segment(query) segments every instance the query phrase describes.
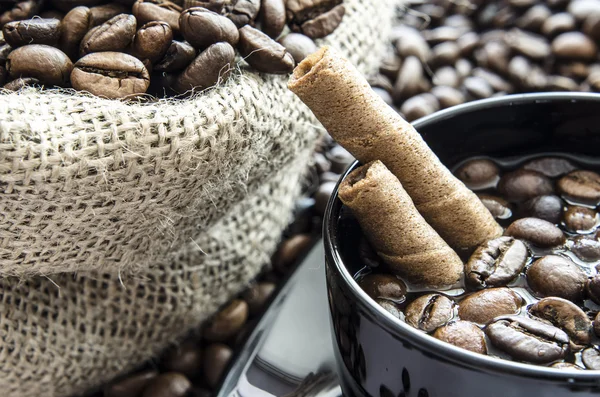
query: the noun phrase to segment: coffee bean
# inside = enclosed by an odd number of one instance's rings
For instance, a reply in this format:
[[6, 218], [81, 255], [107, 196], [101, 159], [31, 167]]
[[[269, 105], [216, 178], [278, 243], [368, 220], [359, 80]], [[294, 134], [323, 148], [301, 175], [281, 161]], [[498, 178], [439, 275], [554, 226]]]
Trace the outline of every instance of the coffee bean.
[[87, 7], [83, 6], [79, 6], [74, 8], [67, 13], [62, 21], [62, 33], [60, 37], [60, 43], [59, 47], [73, 60], [78, 56], [79, 48], [81, 41], [92, 26], [93, 20], [91, 10]]
[[485, 342], [484, 332], [473, 323], [466, 321], [456, 321], [448, 324], [437, 329], [433, 335], [435, 338], [451, 344], [455, 346], [481, 354], [487, 354], [487, 350]]
[[169, 24], [174, 34], [179, 33], [179, 20], [182, 9], [179, 5], [167, 0], [137, 0], [132, 7], [132, 12], [136, 19], [138, 24], [142, 25], [152, 21], [162, 21]]
[[490, 212], [494, 218], [503, 220], [508, 219], [512, 216], [512, 211], [511, 206], [509, 202], [500, 197], [495, 196], [486, 194], [478, 194], [479, 198], [484, 205]]
[[379, 73], [383, 75], [388, 78], [391, 82], [395, 81], [402, 65], [402, 59], [393, 51], [386, 51], [386, 52], [381, 59], [379, 69]]
[[224, 11], [225, 4], [229, 2], [229, 0], [183, 0], [183, 10], [195, 7], [201, 7], [217, 13], [221, 15]]
[[405, 309], [405, 319], [407, 323], [415, 328], [428, 332], [432, 332], [445, 324], [452, 319], [454, 312], [454, 302], [445, 296], [438, 294], [426, 294], [412, 301]]
[[589, 347], [583, 351], [581, 356], [583, 362], [587, 369], [596, 370], [600, 370], [600, 350], [595, 347]]
[[330, 171], [331, 167], [331, 163], [327, 157], [322, 153], [314, 153], [313, 156], [313, 160], [318, 173], [321, 173]]
[[[415, 120], [433, 113], [439, 110], [439, 104], [436, 99], [433, 95], [428, 93], [416, 95], [406, 100], [401, 107], [400, 110], [404, 115], [406, 120], [411, 121]], [[429, 98], [433, 97], [434, 101]]]
[[239, 299], [235, 299], [215, 315], [211, 321], [205, 326], [203, 335], [205, 339], [214, 342], [222, 342], [226, 341], [235, 335], [242, 327], [248, 319], [249, 311], [248, 304], [243, 300]]
[[387, 90], [377, 87], [372, 87], [373, 91], [383, 99], [385, 103], [389, 106], [393, 106], [393, 99], [391, 95]]
[[524, 57], [520, 56], [514, 56], [510, 61], [508, 65], [508, 74], [511, 79], [521, 85], [525, 85], [530, 78], [531, 73], [533, 68], [529, 60]]
[[484, 325], [491, 321], [496, 317], [503, 315], [517, 314], [522, 303], [522, 298], [512, 290], [508, 288], [492, 288], [479, 291], [472, 294], [461, 300], [459, 304], [458, 315], [462, 320], [464, 320]]
[[565, 362], [556, 362], [549, 366], [553, 368], [572, 370], [582, 370], [582, 368], [574, 364]]
[[277, 40], [291, 55], [296, 63], [300, 63], [304, 58], [317, 50], [316, 45], [313, 40], [306, 36], [302, 34], [298, 33], [290, 33]]
[[507, 199], [512, 202], [520, 202], [538, 196], [554, 192], [551, 180], [547, 177], [539, 172], [528, 170], [517, 170], [503, 175], [498, 184], [498, 191]]
[[359, 284], [363, 291], [373, 299], [383, 299], [392, 301], [398, 304], [403, 303], [406, 299], [406, 294], [407, 288], [404, 282], [395, 276], [391, 275], [373, 273], [375, 274], [368, 274], [359, 281]]
[[600, 305], [600, 275], [598, 274], [586, 281], [586, 289], [587, 297], [595, 303]]
[[305, 234], [299, 234], [286, 240], [279, 246], [278, 250], [274, 256], [272, 263], [273, 267], [281, 273], [285, 273], [298, 259], [300, 255], [304, 253], [309, 247], [312, 241], [311, 235]]
[[169, 350], [162, 359], [161, 362], [162, 368], [167, 372], [177, 372], [183, 374], [189, 379], [196, 379], [201, 374], [202, 366], [202, 351], [197, 341], [189, 340]]
[[101, 25], [91, 29], [84, 37], [80, 46], [80, 53], [82, 56], [93, 52], [114, 51], [122, 51], [132, 42], [136, 32], [136, 20], [133, 15], [125, 14], [120, 14]]
[[519, 215], [522, 217], [530, 217], [542, 219], [554, 224], [559, 223], [562, 216], [563, 208], [563, 203], [559, 196], [553, 195], [541, 195], [525, 201], [519, 208]]
[[191, 382], [182, 374], [175, 372], [167, 372], [159, 375], [148, 384], [148, 385], [144, 390], [141, 397], [186, 397], [192, 388]]
[[554, 55], [560, 58], [575, 59], [584, 59], [588, 60], [596, 58], [597, 52], [597, 46], [592, 40], [580, 32], [569, 32], [561, 34], [554, 39], [552, 43], [552, 51]]
[[439, 44], [432, 48], [432, 53], [430, 61], [433, 65], [439, 66], [444, 65], [451, 65], [455, 63], [458, 59], [460, 55], [460, 49], [458, 45], [454, 42], [449, 41]]
[[55, 19], [59, 20], [59, 21], [63, 19], [65, 14], [62, 12], [58, 10], [47, 10], [39, 13], [39, 17], [45, 19]]
[[116, 52], [100, 52], [89, 54], [78, 60], [74, 66], [71, 75], [71, 83], [75, 89], [80, 90], [87, 91], [95, 95], [102, 96], [113, 99], [119, 98], [123, 98], [134, 95], [145, 93], [149, 85], [149, 74], [143, 63], [136, 58], [127, 54]]
[[[37, 0], [26, 0], [19, 2], [15, 2], [11, 8], [4, 12], [0, 14], [0, 27], [7, 23], [14, 21], [28, 19], [34, 16], [39, 10], [42, 2]], [[5, 9], [3, 6], [0, 10], [0, 12]]]
[[485, 43], [485, 44], [474, 52], [475, 59], [480, 66], [497, 72], [501, 74], [505, 73], [508, 68], [510, 57], [510, 52], [511, 50], [504, 42], [492, 41]]
[[225, 371], [233, 354], [232, 350], [226, 345], [218, 343], [209, 345], [205, 350], [203, 363], [205, 380], [208, 385], [213, 388], [217, 385]]
[[410, 56], [405, 58], [399, 74], [393, 89], [393, 94], [394, 100], [398, 101], [405, 100], [418, 94], [422, 91], [421, 81], [423, 80], [423, 67], [421, 62], [416, 56]]
[[337, 181], [333, 182], [326, 182], [320, 185], [315, 195], [315, 209], [318, 215], [322, 215], [324, 214], [328, 202], [336, 187]]
[[544, 35], [549, 36], [554, 36], [560, 33], [567, 32], [576, 29], [576, 23], [575, 19], [571, 14], [567, 13], [558, 13], [551, 16], [546, 20], [542, 26], [541, 31]]
[[552, 14], [549, 8], [544, 4], [538, 4], [528, 9], [522, 16], [517, 19], [516, 24], [519, 28], [531, 31], [539, 31], [543, 24]]
[[238, 47], [241, 54], [248, 63], [258, 71], [270, 73], [287, 73], [291, 71], [295, 64], [293, 57], [284, 47], [260, 31], [250, 26], [245, 26], [239, 30], [240, 36]]
[[344, 172], [350, 165], [355, 159], [345, 148], [338, 144], [335, 144], [326, 154], [327, 159], [331, 162], [331, 171], [335, 173], [340, 174]]
[[431, 57], [431, 49], [423, 37], [416, 29], [404, 26], [396, 31], [399, 32], [396, 44], [397, 53], [406, 61], [406, 58], [413, 56], [422, 62], [427, 62]]
[[467, 93], [476, 99], [483, 99], [492, 96], [493, 92], [492, 88], [487, 81], [479, 77], [468, 77], [464, 80], [463, 85]]
[[375, 300], [378, 304], [379, 305], [395, 317], [399, 319], [404, 320], [404, 315], [401, 310], [400, 310], [396, 304], [388, 300], [382, 299], [375, 299]]
[[590, 343], [592, 330], [592, 323], [584, 312], [576, 305], [568, 300], [556, 297], [549, 297], [542, 299], [530, 307], [529, 311], [533, 315], [548, 321], [568, 334], [572, 343], [572, 348], [579, 349], [574, 346], [582, 346]]
[[170, 45], [164, 57], [154, 66], [154, 70], [158, 72], [176, 72], [186, 68], [194, 59], [196, 56], [196, 51], [192, 46], [185, 42], [183, 42], [172, 40]]
[[37, 78], [27, 77], [22, 78], [18, 78], [7, 83], [2, 87], [5, 89], [11, 91], [17, 91], [23, 88], [30, 86], [37, 86], [43, 84]]
[[239, 34], [235, 24], [225, 17], [203, 8], [191, 8], [186, 10], [181, 14], [179, 22], [181, 32], [185, 39], [194, 47], [200, 50], [204, 50], [213, 44], [220, 42], [226, 42], [235, 47], [239, 39]]
[[464, 29], [448, 26], [442, 26], [426, 30], [421, 33], [425, 39], [430, 45], [434, 45], [450, 41], [454, 42], [458, 40], [465, 31]]
[[595, 332], [596, 336], [600, 337], [600, 311], [595, 317], [593, 324], [594, 334]]
[[547, 41], [544, 37], [540, 36], [517, 29], [512, 29], [506, 33], [506, 41], [513, 50], [527, 57], [534, 59], [544, 59], [551, 55], [551, 48]]
[[585, 19], [588, 15], [593, 14], [600, 14], [600, 1], [596, 0], [572, 0], [568, 6], [567, 11], [580, 21]]
[[536, 171], [543, 174], [548, 177], [555, 178], [566, 174], [577, 169], [577, 168], [573, 163], [566, 159], [557, 157], [541, 157], [530, 161], [523, 165], [522, 169]]
[[90, 8], [91, 17], [92, 21], [92, 26], [98, 26], [120, 14], [126, 14], [130, 13], [130, 9], [123, 4], [115, 3], [107, 3], [109, 4], [104, 4], [93, 7]]
[[509, 93], [514, 91], [514, 87], [507, 81], [497, 74], [487, 70], [483, 68], [475, 68], [472, 72], [474, 77], [478, 77], [486, 81], [490, 86], [493, 90], [498, 91]]
[[472, 21], [469, 17], [459, 14], [447, 15], [444, 13], [445, 18], [443, 24], [450, 27], [460, 28], [466, 31], [472, 30], [475, 27]]
[[8, 58], [6, 62], [6, 69], [9, 75], [13, 79], [31, 77], [39, 80], [42, 84], [49, 85], [66, 86], [72, 69], [73, 65], [69, 58], [61, 51], [53, 47], [39, 44], [33, 44], [20, 47], [13, 50], [8, 54]]
[[581, 62], [575, 61], [570, 62], [565, 62], [558, 65], [558, 72], [562, 75], [574, 79], [585, 79], [590, 73], [590, 71], [587, 64]]
[[534, 5], [537, 1], [538, 0], [509, 0], [509, 4], [514, 7], [521, 8], [528, 8]]
[[584, 297], [584, 291], [587, 280], [585, 272], [569, 259], [555, 255], [547, 255], [535, 261], [529, 268], [526, 274], [529, 287], [537, 294], [543, 297], [551, 296], [560, 297], [575, 302], [581, 301]]
[[431, 89], [431, 93], [436, 97], [440, 105], [440, 108], [444, 109], [461, 104], [465, 102], [465, 98], [463, 94], [458, 90], [452, 87], [444, 86], [438, 86]]
[[[62, 11], [67, 12], [73, 8], [77, 6], [84, 6], [91, 7], [102, 3], [102, 0], [50, 0], [51, 4], [56, 8]], [[26, 17], [19, 19], [28, 19]]]
[[567, 229], [572, 232], [584, 232], [589, 231], [596, 227], [599, 219], [596, 211], [585, 207], [577, 206], [568, 206], [563, 215], [563, 222]]
[[57, 46], [61, 31], [61, 25], [59, 20], [55, 19], [47, 19], [35, 18], [29, 20], [9, 22], [2, 29], [4, 38], [6, 42], [14, 48], [29, 44], [43, 44], [53, 46]]
[[240, 28], [254, 21], [258, 16], [261, 4], [261, 0], [231, 0], [225, 3], [225, 16], [231, 20], [238, 28]]
[[225, 42], [221, 42], [212, 45], [198, 55], [178, 77], [175, 82], [174, 87], [177, 92], [182, 93], [192, 90], [202, 90], [213, 86], [219, 83], [223, 83], [229, 78], [233, 63], [235, 59], [235, 51], [231, 45]]
[[473, 68], [471, 64], [468, 60], [464, 59], [459, 59], [454, 66], [457, 73], [460, 79], [463, 79], [470, 75], [472, 68]]
[[595, 14], [591, 14], [586, 17], [582, 30], [586, 35], [597, 42], [600, 40], [600, 12]]
[[4, 85], [6, 83], [7, 73], [6, 69], [4, 66], [0, 66], [0, 86]]
[[551, 325], [534, 319], [521, 316], [507, 316], [497, 319], [486, 327], [485, 331], [490, 341], [494, 346], [517, 360], [540, 364], [549, 363], [564, 358], [568, 352], [569, 336], [563, 331]]
[[588, 236], [578, 236], [573, 239], [573, 244], [570, 249], [578, 258], [584, 261], [596, 261], [600, 260], [600, 241], [593, 238], [589, 238]]
[[166, 22], [154, 21], [144, 25], [137, 31], [132, 44], [132, 53], [141, 60], [148, 59], [152, 64], [157, 62], [163, 58], [171, 45], [173, 36], [170, 26]]
[[243, 299], [247, 302], [249, 309], [249, 313], [253, 316], [261, 312], [267, 301], [269, 299], [276, 288], [276, 284], [269, 282], [261, 282], [256, 284], [255, 284], [246, 291], [243, 295]]
[[455, 171], [455, 175], [471, 190], [481, 190], [495, 187], [500, 179], [500, 171], [497, 165], [492, 161], [488, 159], [472, 159], [463, 164]]
[[156, 378], [159, 373], [155, 370], [146, 370], [141, 372], [136, 373], [114, 383], [110, 384], [104, 388], [104, 397], [123, 397], [140, 396], [142, 392], [150, 382]]
[[576, 201], [583, 204], [596, 205], [600, 202], [600, 175], [591, 171], [574, 171], [560, 178], [557, 184], [557, 187], [560, 193], [568, 200]]
[[565, 242], [565, 237], [562, 231], [552, 223], [541, 219], [528, 217], [517, 220], [510, 225], [505, 232], [506, 235], [527, 241], [537, 247], [546, 248], [559, 246]]
[[300, 32], [313, 39], [323, 38], [333, 32], [340, 24], [345, 14], [345, 8], [343, 4], [341, 4], [326, 12], [321, 14], [314, 18], [303, 23], [298, 30]]
[[504, 286], [516, 277], [523, 269], [528, 259], [529, 254], [524, 244], [520, 241], [510, 237], [503, 236], [489, 241], [479, 246], [472, 255], [465, 266], [465, 281], [468, 287], [475, 289]]
[[284, 28], [286, 23], [286, 12], [284, 0], [262, 0], [259, 15], [259, 19], [261, 23], [261, 28], [263, 32], [272, 38], [276, 39], [280, 35]]
[[479, 35], [474, 32], [469, 32], [457, 38], [457, 44], [459, 48], [460, 54], [463, 57], [469, 57], [477, 47], [479, 44]]

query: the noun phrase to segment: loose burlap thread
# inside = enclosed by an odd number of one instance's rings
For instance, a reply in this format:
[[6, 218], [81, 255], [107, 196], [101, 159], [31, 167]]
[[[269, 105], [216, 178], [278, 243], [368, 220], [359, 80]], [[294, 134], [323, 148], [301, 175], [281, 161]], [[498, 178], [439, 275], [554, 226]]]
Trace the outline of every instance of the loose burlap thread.
[[[155, 356], [201, 323], [221, 305], [237, 293], [267, 264], [290, 217], [314, 144], [322, 132], [313, 116], [286, 88], [287, 76], [261, 75], [241, 67], [227, 82], [190, 99], [146, 104], [123, 103], [75, 93], [31, 90], [0, 94], [0, 277], [0, 388], [3, 397], [63, 397], [79, 394], [130, 370]], [[376, 69], [390, 26], [395, 0], [346, 0], [347, 13], [341, 26], [323, 42], [337, 48], [367, 75]]]

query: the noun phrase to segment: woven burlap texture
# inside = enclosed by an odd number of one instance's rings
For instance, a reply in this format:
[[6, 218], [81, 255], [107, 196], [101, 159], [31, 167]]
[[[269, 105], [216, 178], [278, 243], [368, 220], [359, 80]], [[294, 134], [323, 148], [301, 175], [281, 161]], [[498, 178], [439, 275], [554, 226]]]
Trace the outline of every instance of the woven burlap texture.
[[[28, 90], [0, 95], [0, 275], [0, 392], [3, 397], [63, 397], [79, 394], [133, 368], [155, 356], [199, 324], [246, 285], [269, 260], [292, 211], [302, 173], [310, 161], [312, 148], [321, 131], [315, 118], [286, 88], [287, 76], [260, 75], [241, 67], [227, 83], [188, 100], [166, 101], [150, 104], [127, 104], [68, 92]], [[385, 47], [395, 0], [346, 0], [347, 14], [340, 28], [323, 42], [337, 48], [365, 73], [373, 72]]]

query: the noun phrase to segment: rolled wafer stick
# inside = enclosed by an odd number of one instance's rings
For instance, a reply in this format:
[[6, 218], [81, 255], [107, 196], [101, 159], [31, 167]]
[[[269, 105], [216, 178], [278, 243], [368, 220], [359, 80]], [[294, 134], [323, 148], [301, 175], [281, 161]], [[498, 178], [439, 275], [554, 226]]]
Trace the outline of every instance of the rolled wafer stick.
[[340, 185], [338, 196], [344, 204], [349, 207], [357, 219], [365, 236], [379, 255], [394, 273], [412, 283], [434, 287], [448, 286], [457, 283], [463, 272], [463, 263], [457, 254], [424, 219], [418, 211], [400, 182], [381, 161], [375, 161], [355, 169]]
[[477, 197], [441, 163], [416, 130], [373, 91], [365, 79], [350, 62], [328, 47], [324, 47], [303, 60], [295, 69], [288, 86], [312, 111], [334, 139], [364, 164], [379, 158], [400, 181], [421, 214], [446, 242], [460, 254], [470, 254], [479, 244], [502, 234], [502, 229]]

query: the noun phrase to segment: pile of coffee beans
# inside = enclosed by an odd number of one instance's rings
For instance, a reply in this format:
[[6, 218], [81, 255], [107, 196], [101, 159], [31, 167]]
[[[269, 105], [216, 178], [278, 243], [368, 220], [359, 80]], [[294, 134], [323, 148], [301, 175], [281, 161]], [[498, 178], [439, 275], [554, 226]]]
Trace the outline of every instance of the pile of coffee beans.
[[380, 69], [380, 74], [371, 79], [371, 84], [387, 103], [395, 106], [407, 120], [411, 121], [439, 110], [473, 100], [513, 93], [551, 91], [600, 91], [600, 65], [598, 51], [600, 36], [600, 0], [491, 0], [466, 0], [462, 1], [433, 0], [419, 2], [407, 1], [407, 9], [394, 28], [391, 45]]
[[120, 0], [111, 3], [104, 0], [26, 0], [0, 2], [0, 85], [9, 90], [17, 90], [23, 86], [68, 87], [109, 98], [132, 98], [146, 93], [156, 96], [177, 95], [203, 90], [227, 79], [234, 65], [237, 50], [244, 60], [257, 71], [268, 73], [289, 73], [301, 59], [317, 49], [312, 39], [325, 37], [335, 30], [343, 18], [345, 10], [342, 0]]
[[363, 237], [361, 246], [345, 256], [361, 257], [364, 268], [355, 276], [363, 290], [389, 312], [410, 325], [438, 339], [471, 351], [507, 359], [559, 368], [600, 370], [600, 216], [597, 209], [600, 204], [600, 177], [598, 163], [569, 157], [540, 155], [506, 161], [502, 159], [476, 158], [465, 161], [455, 169], [455, 175], [474, 191], [505, 230], [504, 235], [484, 243], [469, 257], [465, 258], [464, 277], [460, 284], [443, 291], [431, 291], [408, 284], [390, 273]]

